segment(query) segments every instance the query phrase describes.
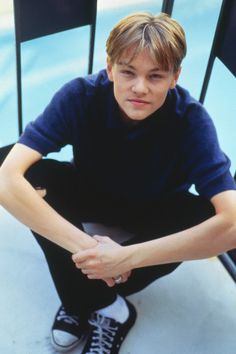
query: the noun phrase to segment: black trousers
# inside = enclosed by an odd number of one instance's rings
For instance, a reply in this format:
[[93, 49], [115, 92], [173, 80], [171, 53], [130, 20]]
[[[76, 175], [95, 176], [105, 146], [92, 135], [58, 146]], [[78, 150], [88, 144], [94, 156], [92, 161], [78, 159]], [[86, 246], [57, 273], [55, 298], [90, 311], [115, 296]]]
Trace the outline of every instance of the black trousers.
[[[177, 194], [155, 201], [140, 204], [111, 198], [98, 192], [84, 181], [72, 164], [53, 160], [45, 159], [33, 165], [26, 173], [27, 180], [35, 187], [47, 188], [46, 200], [57, 212], [79, 228], [83, 229], [82, 222], [99, 222], [119, 226], [135, 235], [133, 239], [126, 241], [124, 245], [141, 242], [164, 236], [193, 226], [214, 215], [214, 210], [210, 202], [198, 196], [186, 192]], [[70, 253], [62, 248], [33, 232], [36, 239], [43, 251], [46, 258], [51, 275], [61, 301], [68, 311], [83, 316], [88, 316], [90, 312], [108, 305], [114, 301], [118, 293], [124, 296], [132, 294], [141, 290], [155, 280], [175, 270], [180, 263], [175, 263], [146, 267], [133, 270], [131, 275], [127, 282], [110, 288], [102, 280], [90, 280], [77, 269], [72, 261]]]

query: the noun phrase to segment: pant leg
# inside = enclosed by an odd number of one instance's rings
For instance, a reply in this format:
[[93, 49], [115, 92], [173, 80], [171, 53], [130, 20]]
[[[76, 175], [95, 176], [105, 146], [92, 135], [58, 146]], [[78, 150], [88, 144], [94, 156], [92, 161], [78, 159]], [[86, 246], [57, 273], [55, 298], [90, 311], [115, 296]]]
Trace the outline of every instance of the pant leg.
[[[202, 222], [215, 214], [214, 208], [210, 202], [204, 198], [187, 193], [182, 194], [179, 194], [148, 206], [145, 206], [141, 212], [143, 216], [134, 208], [134, 212], [130, 211], [131, 219], [130, 217], [131, 224], [126, 221], [126, 228], [130, 231], [136, 233], [137, 237], [127, 241], [122, 245], [127, 245], [140, 242], [143, 242], [168, 235], [189, 228]], [[157, 279], [170, 273], [176, 269], [181, 263], [170, 263], [166, 264], [146, 267], [133, 270], [131, 275], [127, 282], [117, 286], [117, 290], [121, 295], [126, 296], [137, 292], [143, 289]]]
[[0, 148], [0, 166], [1, 166], [6, 157], [12, 148], [13, 147], [13, 143], [12, 145], [5, 146]]
[[[46, 257], [51, 274], [60, 299], [68, 311], [85, 315], [89, 312], [107, 305], [113, 302], [117, 292], [124, 296], [132, 294], [141, 290], [158, 278], [168, 274], [177, 268], [180, 263], [174, 263], [133, 270], [128, 282], [119, 285], [114, 288], [109, 288], [101, 281], [89, 280], [78, 270], [74, 267], [70, 253], [39, 235], [34, 234]], [[118, 216], [117, 223], [137, 235], [134, 242], [141, 242], [176, 232], [197, 224], [215, 214], [210, 202], [198, 197], [185, 193], [169, 198], [165, 198], [159, 202], [143, 206], [141, 211], [133, 206], [125, 205], [118, 209], [123, 210], [122, 223]], [[47, 189], [46, 201], [72, 223], [82, 229], [81, 221], [100, 221], [94, 217], [97, 211], [101, 216], [101, 209], [94, 210], [102, 203], [98, 202], [90, 217], [88, 217], [88, 212], [92, 208], [90, 203], [78, 187], [79, 183], [78, 177], [70, 164], [49, 160], [44, 160], [37, 163], [28, 170], [25, 176], [34, 187], [42, 187]], [[125, 244], [135, 243], [129, 241]]]
[[[68, 312], [75, 313], [86, 316], [92, 311], [105, 306], [113, 302], [116, 297], [115, 289], [111, 289], [102, 280], [90, 280], [76, 268], [72, 260], [69, 252], [34, 232], [33, 233], [36, 239], [43, 251], [46, 258], [51, 275], [61, 301], [66, 308]], [[71, 164], [58, 162], [53, 160], [42, 160], [31, 167], [27, 172], [26, 177], [31, 184], [35, 187], [39, 187], [46, 188], [47, 192], [45, 199], [56, 211], [79, 228], [82, 229], [81, 221], [89, 218], [88, 211], [91, 211], [91, 220], [96, 213], [96, 210], [92, 210], [89, 196], [86, 192], [86, 188], [80, 185], [79, 175], [75, 169]]]

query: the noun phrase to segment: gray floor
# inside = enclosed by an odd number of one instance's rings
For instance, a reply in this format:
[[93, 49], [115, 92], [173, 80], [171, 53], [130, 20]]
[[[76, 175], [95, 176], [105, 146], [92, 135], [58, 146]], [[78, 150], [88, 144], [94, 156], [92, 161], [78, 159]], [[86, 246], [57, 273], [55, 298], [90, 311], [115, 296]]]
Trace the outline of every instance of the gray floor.
[[[208, 260], [187, 262], [182, 265], [172, 274], [157, 281], [140, 293], [129, 297], [138, 309], [138, 319], [122, 347], [120, 354], [236, 354], [235, 330], [236, 326], [236, 286], [217, 259], [213, 258]], [[57, 296], [47, 271], [46, 265], [41, 252], [27, 229], [16, 221], [0, 207], [0, 228], [1, 240], [0, 263], [0, 282], [1, 286], [0, 299], [0, 354], [51, 354], [56, 352], [50, 347], [49, 333], [52, 319], [59, 304]], [[81, 348], [77, 348], [72, 354], [79, 354]]]

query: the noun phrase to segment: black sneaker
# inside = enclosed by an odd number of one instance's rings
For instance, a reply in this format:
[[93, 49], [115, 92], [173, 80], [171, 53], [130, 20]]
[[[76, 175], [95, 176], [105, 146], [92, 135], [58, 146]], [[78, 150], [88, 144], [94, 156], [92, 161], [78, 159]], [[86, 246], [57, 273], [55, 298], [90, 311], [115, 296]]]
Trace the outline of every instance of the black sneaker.
[[62, 305], [58, 311], [55, 317], [51, 332], [51, 340], [52, 344], [57, 351], [64, 352], [68, 351], [77, 346], [84, 338], [88, 327], [87, 323], [81, 323], [78, 316], [66, 313], [65, 309]]
[[131, 328], [134, 324], [137, 316], [136, 310], [132, 304], [126, 300], [127, 305], [129, 310], [129, 316], [125, 323], [121, 323], [116, 321], [108, 317], [105, 317], [98, 313], [94, 312], [89, 320], [89, 323], [91, 327], [90, 332], [88, 336], [87, 342], [81, 354], [115, 354], [119, 353], [120, 346]]

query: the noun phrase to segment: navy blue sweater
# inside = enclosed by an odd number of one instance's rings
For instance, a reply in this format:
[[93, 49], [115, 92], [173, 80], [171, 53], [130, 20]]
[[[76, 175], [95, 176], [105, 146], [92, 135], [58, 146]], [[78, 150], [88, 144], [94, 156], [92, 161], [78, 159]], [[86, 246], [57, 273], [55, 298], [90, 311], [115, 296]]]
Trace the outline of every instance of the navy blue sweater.
[[122, 198], [129, 200], [152, 200], [164, 195], [187, 190], [193, 184], [200, 195], [209, 198], [220, 192], [231, 189], [236, 189], [234, 181], [229, 171], [230, 163], [229, 159], [220, 149], [215, 129], [212, 120], [202, 105], [191, 97], [187, 91], [179, 86], [169, 91], [164, 105], [149, 117], [130, 128], [121, 120], [118, 106], [113, 93], [113, 85], [108, 79], [105, 70], [103, 70], [96, 75], [92, 75], [85, 78], [78, 78], [68, 83], [59, 90], [45, 110], [35, 121], [29, 124], [18, 141], [36, 150], [45, 156], [50, 152], [58, 151], [64, 146], [70, 143], [73, 147], [74, 161], [79, 173], [96, 189], [113, 197]]

